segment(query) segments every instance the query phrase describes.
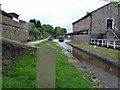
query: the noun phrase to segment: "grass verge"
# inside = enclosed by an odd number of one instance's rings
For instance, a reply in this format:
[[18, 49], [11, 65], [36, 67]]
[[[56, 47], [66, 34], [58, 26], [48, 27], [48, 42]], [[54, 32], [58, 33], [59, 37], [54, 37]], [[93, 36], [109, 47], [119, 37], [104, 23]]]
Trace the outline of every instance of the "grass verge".
[[36, 74], [36, 67], [35, 69], [36, 65], [36, 53], [33, 52], [29, 54], [24, 57], [17, 59], [14, 64], [4, 69], [3, 68], [2, 81], [2, 87], [5, 88], [35, 88]]
[[96, 53], [100, 53], [108, 56], [116, 59], [120, 60], [119, 53], [120, 55], [120, 51], [109, 49], [97, 46], [96, 47], [95, 49], [94, 46], [95, 45], [90, 45], [83, 43], [76, 42], [74, 41], [70, 41], [72, 42], [67, 42], [75, 45], [78, 45], [84, 48], [85, 48], [98, 52]]
[[[2, 80], [3, 80], [2, 84], [3, 88], [35, 88], [36, 86], [36, 53], [33, 52], [29, 54], [24, 57], [17, 59], [14, 64], [8, 67], [3, 70], [3, 75]], [[51, 46], [55, 47], [57, 51], [56, 68], [56, 88], [93, 88], [92, 85], [92, 83], [86, 79], [88, 77], [86, 76], [80, 75], [83, 74], [76, 70], [76, 69], [72, 64], [68, 62], [68, 57], [66, 56], [65, 55], [62, 51], [62, 49], [58, 46], [57, 46], [55, 42], [49, 41], [45, 41], [36, 45], [37, 46], [39, 47], [46, 44], [50, 44]]]
[[34, 46], [41, 47], [42, 45], [49, 44], [55, 48], [56, 48], [57, 52], [56, 67], [56, 88], [93, 88], [92, 85], [92, 83], [87, 80], [86, 77], [87, 76], [80, 75], [82, 74], [78, 71], [76, 69], [73, 65], [68, 62], [68, 57], [63, 53], [61, 48], [58, 46], [57, 46], [55, 42], [49, 41], [45, 41], [41, 43], [40, 43]]

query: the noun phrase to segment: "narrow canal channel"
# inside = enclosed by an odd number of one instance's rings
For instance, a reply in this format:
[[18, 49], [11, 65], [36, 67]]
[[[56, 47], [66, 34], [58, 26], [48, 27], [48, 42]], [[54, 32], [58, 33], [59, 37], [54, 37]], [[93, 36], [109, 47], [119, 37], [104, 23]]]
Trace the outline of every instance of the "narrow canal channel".
[[[107, 69], [103, 69], [105, 68], [101, 65], [101, 67], [99, 67], [101, 63], [97, 61], [93, 60], [89, 61], [91, 60], [86, 61], [82, 60], [83, 59], [79, 57], [76, 58], [80, 61], [77, 63], [79, 66], [86, 66], [88, 70], [92, 72], [102, 83], [106, 88], [120, 88], [120, 78], [117, 76], [111, 73], [109, 73]], [[74, 55], [75, 53], [78, 57], [79, 55], [79, 53], [82, 53], [80, 51], [75, 49], [76, 48], [73, 48], [64, 42], [68, 42], [71, 40], [66, 40], [63, 42], [59, 42], [58, 39], [54, 39], [53, 41], [58, 43], [64, 48], [68, 51], [70, 52], [74, 52]], [[107, 63], [102, 63], [105, 64]]]
[[67, 51], [72, 52], [72, 47], [64, 42], [70, 42], [72, 40], [66, 40], [63, 42], [59, 42], [58, 39], [54, 39], [53, 41], [59, 43], [59, 45], [60, 45], [67, 50]]

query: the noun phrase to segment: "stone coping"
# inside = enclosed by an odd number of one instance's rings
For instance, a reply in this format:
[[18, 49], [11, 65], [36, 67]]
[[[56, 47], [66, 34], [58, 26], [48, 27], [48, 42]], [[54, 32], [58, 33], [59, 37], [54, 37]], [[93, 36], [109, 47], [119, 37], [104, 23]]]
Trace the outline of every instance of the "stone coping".
[[82, 50], [84, 52], [89, 53], [87, 54], [92, 55], [106, 62], [111, 64], [120, 68], [120, 61], [117, 59], [115, 59], [106, 55], [100, 54], [101, 53], [96, 53], [95, 51], [84, 48], [77, 45], [76, 45], [69, 43], [66, 42], [67, 44], [79, 50]]
[[0, 43], [4, 43], [8, 44], [6, 43], [19, 47], [27, 48], [29, 51], [29, 49], [35, 51], [37, 51], [37, 48], [33, 46], [29, 46], [24, 44], [17, 41], [11, 40], [6, 38], [0, 37]]

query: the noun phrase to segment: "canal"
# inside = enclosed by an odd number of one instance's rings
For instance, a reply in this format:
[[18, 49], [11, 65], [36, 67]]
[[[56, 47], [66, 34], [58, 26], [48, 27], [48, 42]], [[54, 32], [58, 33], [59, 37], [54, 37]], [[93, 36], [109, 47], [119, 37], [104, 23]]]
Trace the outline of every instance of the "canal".
[[[66, 40], [63, 42], [59, 42], [58, 39], [54, 39], [53, 41], [58, 43], [64, 48], [68, 51], [72, 53], [73, 51], [74, 55], [76, 51], [76, 54], [76, 56], [77, 54], [79, 58], [76, 58], [80, 61], [77, 63], [77, 65], [82, 66], [88, 67], [87, 68], [90, 72], [94, 73], [94, 74], [102, 83], [105, 87], [106, 88], [119, 88], [120, 84], [120, 78], [115, 75], [108, 72], [107, 69], [103, 69], [103, 67], [97, 67], [101, 64], [99, 62], [92, 60], [90, 60], [94, 62], [93, 63], [89, 63], [90, 61], [87, 62], [83, 60], [79, 57], [79, 53], [82, 53], [78, 50], [77, 50], [74, 49], [76, 48], [73, 48], [64, 42], [68, 42], [72, 40]], [[97, 65], [94, 65], [95, 62]]]
[[70, 52], [72, 52], [72, 47], [64, 42], [70, 42], [72, 40], [66, 40], [63, 42], [59, 42], [58, 39], [54, 39], [53, 41], [59, 43], [59, 45], [60, 45], [65, 49]]

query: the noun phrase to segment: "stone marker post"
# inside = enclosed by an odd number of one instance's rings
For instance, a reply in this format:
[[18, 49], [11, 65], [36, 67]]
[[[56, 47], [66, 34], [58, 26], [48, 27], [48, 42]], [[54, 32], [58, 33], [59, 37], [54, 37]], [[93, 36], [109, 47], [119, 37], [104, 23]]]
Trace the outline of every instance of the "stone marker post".
[[43, 47], [37, 49], [37, 64], [36, 79], [36, 88], [55, 88], [55, 84], [56, 76], [55, 78], [56, 74], [56, 49], [52, 47], [49, 45], [46, 45], [42, 46]]
[[[0, 24], [0, 90], [2, 90], [2, 25]], [[3, 23], [2, 22], [2, 16], [0, 16], [0, 23]], [[1, 8], [1, 3], [0, 5], [0, 10]]]

